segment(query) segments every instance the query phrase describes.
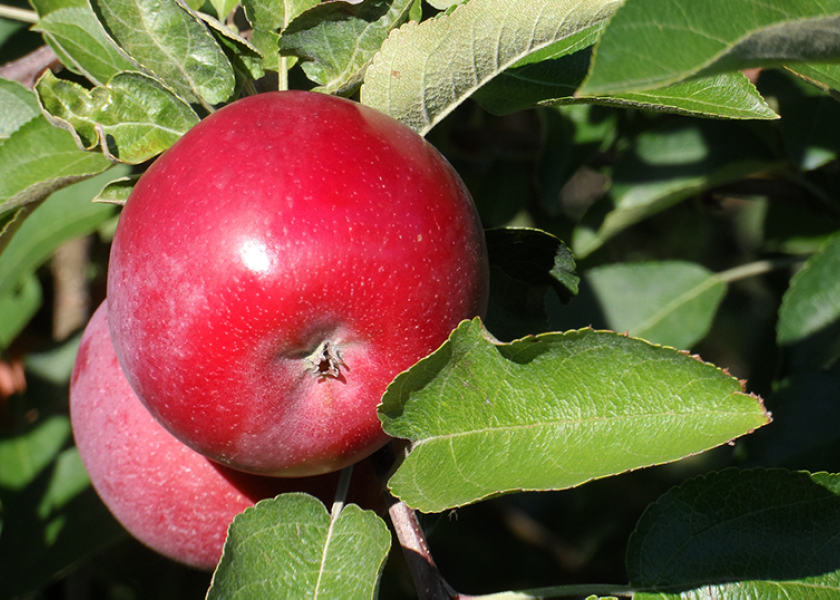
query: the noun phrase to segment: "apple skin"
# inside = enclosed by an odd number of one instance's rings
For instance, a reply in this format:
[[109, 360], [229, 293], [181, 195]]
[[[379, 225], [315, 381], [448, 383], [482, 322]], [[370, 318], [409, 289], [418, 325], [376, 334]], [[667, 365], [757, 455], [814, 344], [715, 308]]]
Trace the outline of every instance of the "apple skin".
[[243, 471], [276, 476], [308, 476], [337, 470], [372, 453], [387, 441], [375, 409], [392, 378], [440, 346], [460, 321], [486, 313], [489, 268], [483, 232], [472, 200], [460, 177], [438, 151], [406, 126], [374, 110], [349, 100], [312, 92], [290, 91], [265, 93], [239, 100], [204, 119], [154, 162], [136, 184], [122, 212], [111, 250], [108, 285], [112, 337], [118, 358], [134, 390], [156, 418], [179, 439], [210, 458]]
[[[108, 331], [107, 303], [103, 303], [94, 314], [83, 335], [71, 379], [71, 420], [78, 450], [96, 491], [117, 520], [136, 538], [149, 547], [179, 562], [204, 570], [212, 570], [220, 559], [229, 524], [237, 514], [262, 499], [288, 492], [306, 492], [319, 498], [329, 506], [338, 485], [338, 473], [303, 479], [271, 478], [236, 471], [217, 464], [184, 445], [165, 430], [149, 413], [133, 392], [119, 366]], [[377, 508], [381, 501], [378, 482], [369, 460], [355, 466], [348, 500], [369, 508]]]

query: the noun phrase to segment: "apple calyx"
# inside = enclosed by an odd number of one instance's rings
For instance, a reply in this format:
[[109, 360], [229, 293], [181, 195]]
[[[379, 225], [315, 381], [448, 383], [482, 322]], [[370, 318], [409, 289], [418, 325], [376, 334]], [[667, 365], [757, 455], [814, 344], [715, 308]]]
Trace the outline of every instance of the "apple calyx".
[[321, 343], [311, 355], [305, 358], [309, 366], [310, 372], [316, 377], [322, 379], [329, 377], [337, 379], [341, 376], [341, 370], [342, 367], [349, 371], [349, 367], [344, 363], [341, 351], [337, 346], [333, 345], [330, 341], [326, 340]]

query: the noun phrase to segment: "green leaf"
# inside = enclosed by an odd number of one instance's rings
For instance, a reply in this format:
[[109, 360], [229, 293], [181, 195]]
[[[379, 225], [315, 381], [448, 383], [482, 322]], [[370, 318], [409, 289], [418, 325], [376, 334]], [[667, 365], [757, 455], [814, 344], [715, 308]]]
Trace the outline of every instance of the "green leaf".
[[727, 290], [727, 284], [699, 264], [679, 261], [667, 261], [608, 265], [591, 269], [584, 276], [593, 289], [610, 328], [659, 344], [680, 349], [689, 349], [707, 334], [719, 305]]
[[0, 144], [14, 132], [27, 122], [40, 114], [40, 109], [34, 94], [19, 83], [0, 78], [0, 106], [4, 107], [0, 115]]
[[280, 37], [279, 32], [285, 29], [293, 19], [307, 10], [319, 4], [319, 0], [243, 0], [242, 4], [247, 18], [253, 28], [251, 40], [254, 45], [260, 52], [265, 60], [264, 65], [267, 70], [284, 72], [292, 66], [293, 59], [281, 59], [279, 52]]
[[4, 165], [0, 172], [0, 215], [41, 201], [56, 190], [104, 171], [113, 164], [100, 154], [86, 152], [78, 148], [71, 133], [54, 127], [41, 115], [30, 120], [10, 135], [0, 147], [0, 164]]
[[759, 3], [748, 2], [734, 3], [729, 0], [627, 0], [615, 14], [596, 47], [596, 57], [589, 76], [579, 91], [580, 96], [602, 96], [664, 87], [689, 78], [760, 66], [776, 66], [804, 61], [830, 61], [840, 58], [840, 0], [802, 0], [794, 3], [789, 0], [769, 0]]
[[777, 337], [779, 344], [791, 344], [817, 333], [840, 319], [840, 234], [832, 237], [822, 250], [809, 258], [804, 267], [794, 275], [789, 288], [784, 295], [780, 309], [777, 330]]
[[717, 368], [678, 351], [609, 332], [585, 330], [546, 334], [501, 345], [486, 340], [479, 320], [463, 323], [440, 349], [395, 379], [384, 395], [379, 415], [386, 433], [413, 441], [411, 452], [388, 483], [393, 493], [409, 505], [425, 512], [437, 512], [510, 491], [564, 489], [629, 470], [669, 462], [715, 447], [766, 424], [770, 419], [758, 398], [745, 394], [740, 383]]
[[205, 13], [199, 12], [193, 12], [209, 29], [227, 56], [241, 85], [243, 81], [253, 90], [253, 80], [259, 79], [264, 75], [263, 60], [258, 49], [244, 38], [232, 31], [225, 25]]
[[627, 566], [632, 587], [651, 593], [634, 593], [636, 599], [703, 598], [786, 598], [791, 599], [834, 598], [840, 593], [840, 538], [836, 535], [840, 526], [840, 476], [823, 473], [815, 474], [777, 470], [759, 470], [741, 471], [730, 469], [692, 479], [667, 493], [645, 511], [629, 541], [627, 555]]
[[607, 19], [620, 3], [616, 0], [525, 0], [513, 3], [505, 0], [471, 0], [446, 14], [420, 23], [410, 22], [391, 34], [367, 71], [361, 94], [362, 102], [402, 121], [423, 135], [483, 85], [529, 55], [550, 47], [555, 57], [564, 51], [562, 41], [567, 40], [566, 49], [577, 49], [578, 34]]
[[153, 73], [168, 87], [189, 102], [213, 105], [223, 102], [232, 95], [234, 87], [234, 76], [232, 67], [221, 48], [201, 21], [175, 0], [97, 0], [96, 5], [109, 31], [119, 44], [134, 60]]
[[210, 2], [218, 16], [219, 20], [224, 21], [225, 19], [239, 4], [238, 0], [210, 0]]
[[136, 72], [119, 73], [112, 78], [105, 87], [98, 87], [89, 92], [73, 82], [58, 79], [48, 72], [36, 83], [36, 90], [45, 112], [49, 113], [55, 124], [68, 130], [73, 134], [80, 146], [89, 149], [99, 145], [107, 156], [124, 163], [139, 164], [163, 152], [200, 120], [192, 108], [153, 78]]
[[20, 435], [0, 438], [0, 463], [3, 467], [0, 477], [0, 487], [9, 490], [21, 490], [27, 486], [55, 460], [58, 454], [71, 438], [70, 420], [67, 416], [53, 415], [42, 420], [30, 430]]
[[408, 19], [414, 0], [367, 0], [359, 4], [336, 2], [321, 3], [296, 17], [283, 32], [280, 39], [280, 53], [294, 55], [302, 60], [302, 68], [310, 79], [319, 84], [318, 91], [346, 95], [354, 91], [361, 83], [370, 61], [390, 32]]
[[352, 504], [345, 506], [338, 515], [328, 513], [320, 501], [306, 494], [292, 493], [259, 502], [236, 517], [230, 527], [222, 558], [214, 575], [207, 599], [266, 598], [375, 598], [381, 573], [390, 548], [391, 536], [385, 523], [373, 512], [363, 510]]
[[127, 167], [120, 166], [107, 173], [56, 192], [27, 218], [0, 257], [0, 297], [12, 293], [25, 278], [47, 260], [60, 245], [73, 238], [89, 234], [115, 213], [115, 207], [107, 204], [94, 204], [90, 200], [109, 179], [127, 174]]
[[133, 176], [121, 177], [113, 180], [106, 184], [93, 199], [93, 202], [113, 204], [120, 206], [124, 205], [140, 176], [141, 175], [131, 175]]
[[796, 74], [812, 85], [820, 89], [825, 93], [830, 95], [836, 100], [840, 101], [840, 65], [836, 64], [799, 64], [792, 68], [788, 69]]
[[42, 305], [43, 295], [40, 282], [33, 272], [28, 275], [24, 276], [17, 287], [0, 297], [0, 312], [4, 317], [0, 322], [0, 350], [5, 349], [26, 326]]
[[739, 73], [726, 73], [698, 79], [648, 91], [596, 97], [574, 97], [574, 92], [583, 81], [589, 67], [591, 47], [570, 55], [509, 69], [475, 93], [474, 98], [492, 114], [502, 115], [539, 106], [578, 104], [592, 104], [647, 109], [694, 116], [743, 119], [775, 119], [779, 116], [770, 108], [746, 77]]
[[[723, 121], [690, 119], [663, 120], [663, 125], [646, 129], [632, 141], [632, 145], [621, 155], [614, 168], [612, 185], [608, 197], [588, 213], [573, 235], [572, 248], [578, 258], [585, 257], [622, 230], [707, 189], [744, 178], [749, 175], [771, 169], [780, 164], [770, 148], [751, 129]], [[733, 135], [740, 141], [737, 145], [732, 143]]]
[[[108, 81], [112, 76], [121, 71], [134, 70], [138, 68], [106, 32], [87, 0], [75, 0], [64, 7], [53, 10], [44, 15], [33, 29], [42, 33], [45, 39], [57, 52], [61, 56], [66, 57], [63, 63], [72, 71], [86, 77], [95, 84], [100, 85]], [[43, 3], [35, 2], [36, 8]]]

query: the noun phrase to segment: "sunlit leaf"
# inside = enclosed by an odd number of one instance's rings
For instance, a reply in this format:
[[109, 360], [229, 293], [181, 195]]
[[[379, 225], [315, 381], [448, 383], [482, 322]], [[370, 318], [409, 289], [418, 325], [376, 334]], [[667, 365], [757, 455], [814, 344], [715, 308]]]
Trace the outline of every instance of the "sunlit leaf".
[[770, 420], [759, 399], [746, 394], [738, 381], [717, 368], [678, 351], [609, 332], [585, 330], [545, 334], [502, 345], [486, 340], [478, 320], [462, 324], [443, 347], [394, 380], [384, 397], [379, 416], [387, 433], [414, 442], [410, 453], [388, 484], [394, 494], [413, 508], [434, 513], [509, 491], [562, 489], [633, 469], [668, 462], [715, 447], [766, 424]]

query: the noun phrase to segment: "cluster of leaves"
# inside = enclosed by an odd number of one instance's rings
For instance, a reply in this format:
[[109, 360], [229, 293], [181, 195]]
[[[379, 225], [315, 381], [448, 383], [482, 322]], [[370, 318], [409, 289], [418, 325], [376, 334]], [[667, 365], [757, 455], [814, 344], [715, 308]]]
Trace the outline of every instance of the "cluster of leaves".
[[[834, 470], [836, 448], [840, 302], [840, 105], [840, 0], [739, 2], [728, 0], [433, 0], [365, 0], [359, 3], [276, 0], [31, 0], [37, 15], [35, 27], [67, 70], [43, 75], [32, 90], [0, 78], [0, 346], [7, 348], [30, 329], [45, 300], [39, 268], [62, 242], [97, 231], [104, 240], [142, 165], [165, 150], [204, 116], [243, 95], [290, 86], [352, 96], [429, 136], [452, 160], [473, 190], [486, 226], [493, 270], [491, 308], [486, 322], [464, 322], [441, 349], [393, 381], [379, 410], [384, 429], [412, 448], [388, 482], [394, 497], [425, 514], [459, 510], [530, 495], [512, 492], [587, 489], [586, 483], [723, 448], [722, 464], [741, 467], [707, 472], [662, 494], [639, 518], [625, 552], [627, 586], [554, 588], [507, 595], [522, 598], [564, 593], [623, 593], [642, 598], [840, 595], [839, 476], [788, 469]], [[0, 451], [0, 578], [13, 594], [37, 589], [124, 535], [95, 498], [73, 447], [62, 389], [75, 350], [74, 341], [26, 358], [31, 380], [45, 383], [5, 409]], [[384, 519], [353, 507], [330, 511], [307, 496], [289, 495], [266, 501], [236, 518], [209, 597], [373, 597], [392, 546]], [[752, 386], [687, 351], [698, 350], [753, 381]], [[771, 422], [758, 392], [768, 397], [776, 422], [736, 445], [734, 440]], [[764, 68], [756, 83], [741, 71]]]

